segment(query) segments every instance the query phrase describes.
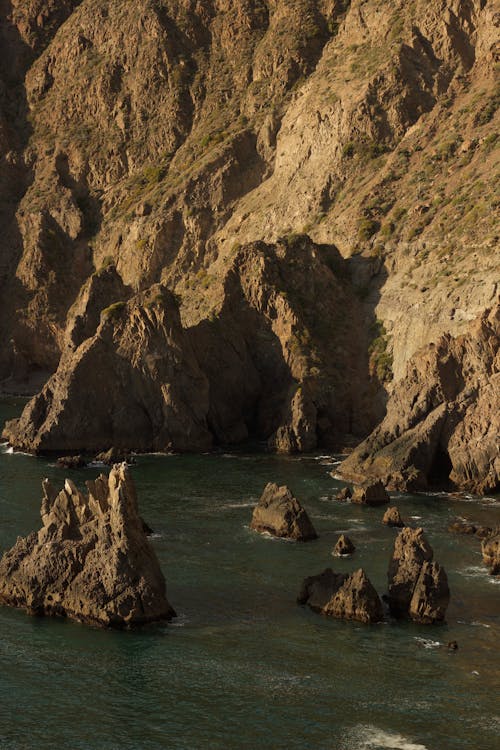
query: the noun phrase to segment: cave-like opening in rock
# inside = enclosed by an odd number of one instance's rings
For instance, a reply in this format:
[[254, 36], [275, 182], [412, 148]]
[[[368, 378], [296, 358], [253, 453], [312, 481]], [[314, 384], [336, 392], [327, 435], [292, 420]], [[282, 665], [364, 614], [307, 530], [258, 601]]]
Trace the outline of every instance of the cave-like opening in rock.
[[443, 489], [449, 488], [452, 484], [450, 477], [453, 466], [447, 450], [440, 446], [436, 450], [428, 475], [428, 484], [433, 487], [437, 487]]

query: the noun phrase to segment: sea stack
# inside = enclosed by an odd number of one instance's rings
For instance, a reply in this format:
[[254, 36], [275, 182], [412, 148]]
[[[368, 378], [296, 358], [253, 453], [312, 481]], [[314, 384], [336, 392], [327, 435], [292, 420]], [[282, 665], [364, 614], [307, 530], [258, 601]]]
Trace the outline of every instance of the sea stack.
[[355, 551], [355, 547], [349, 537], [342, 533], [337, 542], [332, 554], [335, 556], [345, 556], [353, 554]]
[[405, 524], [403, 520], [397, 507], [394, 506], [387, 509], [382, 520], [383, 524], [390, 527], [400, 528], [404, 528]]
[[279, 486], [273, 483], [268, 483], [253, 513], [251, 524], [252, 529], [261, 533], [267, 533], [277, 537], [297, 541], [309, 541], [317, 538], [317, 534], [306, 512], [300, 503], [286, 486]]
[[350, 575], [346, 574], [337, 574], [329, 567], [320, 574], [305, 579], [298, 597], [297, 602], [302, 605], [306, 604], [314, 611], [324, 615], [338, 619], [359, 621], [368, 624], [379, 622], [384, 619], [382, 603], [375, 589], [362, 569], [356, 571]]
[[450, 595], [446, 573], [440, 565], [433, 561], [433, 551], [426, 539], [421, 528], [415, 529], [405, 527], [396, 538], [393, 554], [388, 570], [389, 604], [391, 614], [398, 618], [408, 618], [421, 624], [430, 624], [444, 621], [446, 610], [449, 603]]
[[0, 603], [26, 609], [30, 614], [60, 616], [96, 626], [128, 628], [152, 622], [171, 619], [175, 614], [166, 597], [165, 581], [155, 554], [146, 537], [138, 510], [135, 488], [126, 464], [113, 466], [108, 478], [102, 475], [95, 480], [86, 482], [88, 493], [82, 494], [70, 480], [66, 480], [64, 488], [58, 493], [46, 479], [43, 483], [43, 497], [41, 509], [42, 528], [21, 539], [0, 560]]

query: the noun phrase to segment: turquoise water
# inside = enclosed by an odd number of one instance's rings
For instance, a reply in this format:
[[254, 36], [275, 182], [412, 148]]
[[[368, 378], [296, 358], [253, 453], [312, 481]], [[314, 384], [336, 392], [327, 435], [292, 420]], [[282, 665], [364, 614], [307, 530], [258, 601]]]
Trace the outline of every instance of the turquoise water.
[[[254, 454], [141, 457], [133, 470], [143, 516], [156, 532], [152, 540], [166, 576], [169, 600], [180, 615], [175, 624], [151, 627], [136, 633], [102, 631], [63, 621], [30, 618], [22, 612], [0, 607], [0, 747], [18, 749], [70, 748], [83, 750], [229, 748], [267, 748], [349, 750], [396, 748], [407, 750], [485, 750], [500, 746], [500, 685], [500, 587], [482, 566], [478, 540], [447, 534], [449, 519], [464, 515], [484, 523], [500, 523], [500, 503], [431, 496], [396, 496], [403, 517], [424, 526], [437, 558], [447, 568], [452, 596], [446, 626], [430, 628], [408, 624], [384, 624], [370, 627], [324, 619], [294, 604], [302, 579], [330, 565], [344, 572], [363, 566], [381, 594], [385, 589], [385, 574], [395, 532], [380, 525], [384, 510], [363, 508], [326, 499], [341, 485], [329, 476], [335, 458], [285, 458]], [[17, 537], [39, 527], [40, 481], [45, 475], [61, 486], [65, 473], [46, 459], [0, 453], [0, 552], [11, 546]], [[308, 509], [321, 539], [301, 546], [262, 537], [247, 529], [253, 506], [268, 480], [289, 484]], [[358, 548], [352, 559], [333, 559], [330, 553], [340, 532], [347, 532]], [[0, 422], [19, 411], [19, 403], [0, 404]], [[98, 469], [82, 469], [70, 475], [79, 484], [99, 473]], [[442, 645], [457, 639], [460, 649], [452, 654]]]

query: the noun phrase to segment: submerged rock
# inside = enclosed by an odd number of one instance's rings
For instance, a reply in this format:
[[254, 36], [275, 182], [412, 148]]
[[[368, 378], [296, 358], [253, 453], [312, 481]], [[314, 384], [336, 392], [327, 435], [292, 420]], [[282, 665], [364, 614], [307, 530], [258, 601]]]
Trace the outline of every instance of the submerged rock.
[[350, 575], [344, 574], [337, 574], [328, 568], [318, 575], [305, 579], [297, 601], [302, 605], [307, 604], [311, 609], [324, 615], [343, 620], [354, 620], [366, 623], [374, 623], [383, 620], [383, 607], [376, 591], [362, 569], [358, 570]]
[[468, 521], [460, 520], [460, 519], [451, 523], [447, 530], [451, 533], [466, 535], [473, 535], [483, 539], [493, 535], [493, 529], [489, 527], [478, 525]]
[[56, 463], [58, 467], [68, 469], [73, 469], [82, 468], [86, 466], [87, 462], [85, 458], [81, 455], [77, 455], [73, 456], [63, 456], [58, 458]]
[[368, 481], [355, 486], [353, 491], [352, 498], [352, 503], [364, 504], [374, 506], [388, 503], [390, 500], [389, 496], [383, 484], [380, 480], [375, 481]]
[[42, 528], [17, 542], [0, 560], [0, 603], [23, 608], [32, 614], [62, 616], [93, 625], [127, 628], [155, 621], [171, 619], [176, 614], [167, 601], [165, 581], [155, 554], [146, 538], [138, 511], [134, 485], [125, 465], [113, 467], [108, 478], [101, 476], [87, 483], [88, 495], [82, 494], [70, 480], [66, 480], [64, 488], [58, 493], [46, 479], [43, 483], [43, 497], [41, 509]]
[[268, 483], [253, 513], [251, 524], [252, 529], [261, 533], [268, 533], [277, 537], [291, 539], [297, 541], [309, 541], [318, 537], [307, 513], [300, 503], [286, 486], [279, 487], [273, 483]]
[[339, 538], [334, 549], [333, 554], [335, 556], [341, 556], [353, 554], [355, 551], [355, 547], [351, 540], [346, 535], [342, 534]]
[[391, 615], [400, 618], [409, 617], [415, 621], [426, 624], [443, 621], [450, 597], [446, 573], [443, 568], [433, 561], [433, 550], [425, 538], [421, 528], [413, 529], [405, 527], [396, 538], [394, 549], [388, 572], [389, 595], [388, 599]]
[[392, 527], [401, 528], [405, 527], [405, 523], [401, 517], [399, 510], [397, 507], [394, 506], [387, 509], [382, 520], [382, 524]]
[[483, 560], [485, 564], [489, 568], [492, 575], [496, 575], [500, 574], [500, 531], [497, 530], [493, 535], [483, 540], [482, 545], [482, 550]]
[[95, 460], [106, 465], [112, 466], [117, 463], [124, 463], [130, 464], [134, 462], [134, 460], [130, 452], [113, 447], [108, 450], [97, 454]]

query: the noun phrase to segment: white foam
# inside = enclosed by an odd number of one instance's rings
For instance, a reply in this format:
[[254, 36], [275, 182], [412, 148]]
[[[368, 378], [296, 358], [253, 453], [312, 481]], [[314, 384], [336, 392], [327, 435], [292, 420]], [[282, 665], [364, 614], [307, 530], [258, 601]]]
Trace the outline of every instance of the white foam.
[[345, 746], [351, 750], [386, 750], [429, 750], [425, 745], [416, 743], [399, 733], [386, 731], [372, 726], [360, 726], [355, 729], [353, 733], [349, 738], [349, 743]]
[[485, 578], [489, 575], [487, 570], [485, 566], [481, 565], [473, 566], [473, 565], [465, 568], [460, 571], [464, 576], [469, 577], [480, 577]]
[[441, 647], [442, 643], [438, 641], [433, 641], [433, 640], [420, 637], [413, 638], [425, 648], [427, 649], [431, 649]]

